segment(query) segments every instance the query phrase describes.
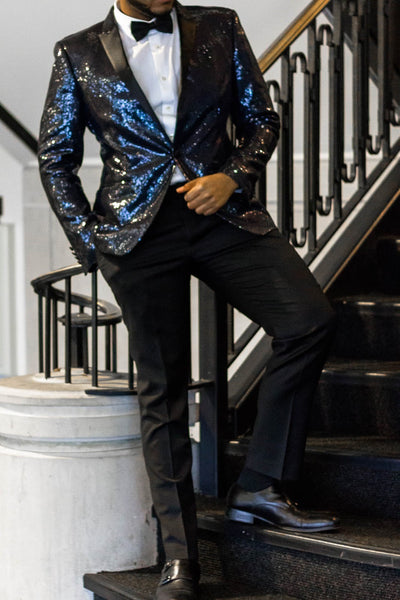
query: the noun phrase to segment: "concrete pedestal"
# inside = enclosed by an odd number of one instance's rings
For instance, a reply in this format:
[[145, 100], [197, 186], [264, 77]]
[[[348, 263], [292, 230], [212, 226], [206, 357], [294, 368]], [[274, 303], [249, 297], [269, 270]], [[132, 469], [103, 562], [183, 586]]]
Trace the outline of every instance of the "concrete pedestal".
[[156, 556], [156, 524], [151, 515], [151, 500], [141, 450], [137, 398], [128, 395], [112, 396], [86, 394], [90, 384], [83, 376], [80, 383], [66, 385], [54, 378], [47, 381], [39, 377], [28, 376], [0, 380], [0, 597], [5, 600], [92, 600], [92, 594], [82, 588], [82, 576], [87, 572], [126, 570], [155, 564]]

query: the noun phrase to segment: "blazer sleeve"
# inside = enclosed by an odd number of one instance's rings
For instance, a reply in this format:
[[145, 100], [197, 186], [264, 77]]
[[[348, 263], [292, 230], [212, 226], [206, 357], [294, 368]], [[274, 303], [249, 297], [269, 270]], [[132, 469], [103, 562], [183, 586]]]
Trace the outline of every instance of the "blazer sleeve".
[[93, 241], [93, 235], [96, 224], [96, 218], [83, 191], [80, 179], [77, 174], [83, 160], [83, 138], [86, 122], [80, 89], [63, 44], [57, 43], [54, 51], [55, 59], [40, 128], [39, 143], [39, 166], [42, 183], [52, 208], [57, 216], [71, 244], [73, 252], [86, 272], [94, 268], [96, 259]]
[[232, 84], [233, 85], [231, 115], [236, 128], [237, 145], [222, 170], [226, 174], [236, 181], [241, 189], [250, 197], [257, 179], [274, 150], [279, 137], [280, 124], [278, 114], [274, 111], [268, 90], [257, 62], [237, 15], [234, 12], [233, 33], [233, 65]]

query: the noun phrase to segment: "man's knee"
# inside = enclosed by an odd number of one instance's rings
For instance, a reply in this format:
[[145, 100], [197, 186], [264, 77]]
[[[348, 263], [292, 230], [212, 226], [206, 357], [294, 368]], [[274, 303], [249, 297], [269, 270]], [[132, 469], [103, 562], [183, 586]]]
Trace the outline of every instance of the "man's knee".
[[336, 326], [337, 318], [336, 313], [326, 298], [318, 306], [314, 306], [310, 321], [305, 321], [304, 323], [307, 335], [311, 334], [320, 339], [327, 339], [329, 342], [333, 337], [336, 330]]

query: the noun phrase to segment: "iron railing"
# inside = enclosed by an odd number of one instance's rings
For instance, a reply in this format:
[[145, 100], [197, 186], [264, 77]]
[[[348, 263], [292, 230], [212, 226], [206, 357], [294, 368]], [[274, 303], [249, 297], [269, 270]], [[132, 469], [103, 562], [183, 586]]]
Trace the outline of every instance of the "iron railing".
[[[98, 387], [98, 328], [103, 326], [106, 330], [105, 341], [105, 370], [117, 373], [117, 324], [122, 321], [120, 309], [113, 305], [97, 298], [97, 273], [91, 273], [91, 296], [72, 293], [71, 279], [75, 276], [84, 272], [81, 266], [77, 265], [70, 267], [66, 267], [34, 279], [31, 283], [34, 290], [38, 295], [38, 329], [39, 351], [39, 372], [43, 372], [46, 378], [51, 378], [51, 372], [59, 370], [59, 325], [65, 327], [64, 360], [65, 382], [71, 383], [71, 373], [73, 367], [82, 367], [84, 374], [89, 374], [89, 363], [88, 330], [92, 331], [91, 356], [92, 387]], [[133, 389], [133, 372], [130, 368], [128, 383], [129, 389]], [[59, 317], [59, 305], [60, 301], [65, 310], [65, 314]], [[63, 290], [53, 286], [58, 282], [63, 282]], [[72, 306], [78, 307], [78, 312], [72, 313]], [[90, 314], [84, 311], [90, 308]]]
[[[309, 266], [362, 200], [400, 152], [399, 134], [395, 128], [400, 124], [398, 58], [389, 52], [397, 37], [400, 24], [400, 14], [395, 2], [388, 0], [319, 0], [309, 4], [301, 14], [266, 51], [260, 58], [259, 62], [281, 121], [281, 135], [275, 159], [271, 160], [258, 186], [258, 195], [275, 217], [278, 227], [296, 248]], [[262, 375], [269, 352], [268, 340], [262, 338], [237, 369], [234, 376], [228, 383], [228, 406], [231, 410], [230, 418], [234, 420], [235, 408], [241, 405]], [[227, 306], [227, 335], [228, 365], [236, 362], [260, 334], [255, 324], [249, 324], [239, 337], [235, 335], [235, 321], [232, 309]], [[218, 407], [211, 407], [215, 412], [213, 421], [224, 423], [214, 437], [214, 449], [203, 447], [204, 460], [209, 466], [215, 458], [214, 472], [210, 468], [201, 483], [203, 491], [216, 494], [219, 489], [215, 484], [221, 440], [226, 432], [227, 415], [221, 419]], [[201, 322], [207, 319], [209, 308], [205, 306], [200, 316]], [[400, 175], [398, 166], [393, 176], [399, 185]], [[331, 281], [327, 280], [322, 283], [326, 288]], [[395, 196], [386, 198], [389, 204]]]
[[[343, 222], [383, 170], [399, 152], [399, 141], [393, 141], [393, 127], [400, 124], [399, 101], [393, 94], [394, 75], [390, 76], [389, 56], [391, 0], [322, 0], [311, 4], [296, 21], [260, 59], [261, 70], [268, 75], [275, 63], [280, 62], [280, 77], [267, 82], [281, 117], [282, 131], [277, 156], [277, 219], [279, 228], [285, 233], [295, 247], [308, 250], [303, 257], [308, 265]], [[321, 191], [321, 146], [324, 141], [327, 149], [327, 187]], [[294, 143], [296, 132], [300, 132], [303, 144], [301, 171], [296, 173], [294, 167], [295, 155], [299, 150]], [[296, 218], [296, 180], [303, 179], [302, 202], [300, 224]], [[322, 131], [321, 107], [327, 104], [326, 131]], [[368, 173], [367, 159], [377, 155], [380, 159], [373, 162], [374, 170]], [[296, 105], [302, 104], [303, 117], [299, 123]], [[296, 79], [303, 90], [295, 96]], [[372, 37], [372, 26], [377, 22], [376, 39]], [[301, 36], [304, 41], [300, 50], [295, 47]], [[345, 188], [357, 186], [345, 198]], [[373, 115], [371, 96], [377, 96]], [[376, 125], [376, 132], [371, 132], [371, 125]]]
[[[398, 16], [394, 19], [395, 3], [390, 0], [319, 0], [310, 4], [259, 60], [282, 124], [282, 131], [276, 157], [272, 159], [258, 185], [259, 198], [266, 203], [281, 230], [299, 251], [309, 266], [399, 153], [400, 143], [395, 129], [399, 124], [399, 100], [396, 96], [398, 73], [390, 58], [391, 31], [399, 27]], [[221, 490], [220, 456], [229, 421], [229, 406], [242, 403], [261, 375], [268, 345], [264, 339], [257, 342], [258, 327], [251, 323], [237, 337], [234, 311], [222, 303], [200, 282], [199, 287], [199, 377], [201, 442], [200, 447], [200, 487], [204, 493], [218, 494]], [[90, 303], [68, 293], [56, 292], [48, 283], [38, 291], [46, 306], [44, 316], [40, 317], [40, 340], [50, 339], [50, 322], [59, 322], [54, 302], [66, 299], [82, 308]], [[97, 319], [97, 311], [102, 309], [93, 290], [91, 317], [69, 317], [69, 308], [62, 321], [66, 329], [67, 346], [71, 342], [72, 332], [81, 318], [89, 319], [83, 329], [91, 327], [93, 339], [101, 318], [107, 322], [107, 312]], [[252, 343], [254, 347], [228, 382], [227, 371], [248, 349]], [[49, 374], [50, 346], [54, 349], [54, 342], [48, 343], [41, 351], [44, 355], [43, 369]], [[93, 349], [92, 372], [97, 371], [96, 354]], [[96, 286], [96, 276], [92, 275], [92, 285]], [[74, 274], [69, 269], [67, 279]], [[83, 368], [89, 367], [83, 359]]]

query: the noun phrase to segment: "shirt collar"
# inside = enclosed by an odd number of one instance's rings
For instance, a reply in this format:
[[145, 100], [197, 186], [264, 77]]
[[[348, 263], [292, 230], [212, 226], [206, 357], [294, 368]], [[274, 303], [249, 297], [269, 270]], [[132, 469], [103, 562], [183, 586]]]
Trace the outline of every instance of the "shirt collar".
[[[131, 21], [142, 22], [149, 22], [144, 20], [131, 17], [127, 15], [120, 10], [118, 6], [118, 0], [115, 0], [114, 5], [114, 14], [115, 18], [120, 30], [133, 39], [134, 39], [131, 32]], [[176, 32], [177, 22], [176, 11], [174, 7], [171, 12], [172, 19], [173, 23], [173, 32]], [[150, 21], [153, 22], [155, 18]]]

